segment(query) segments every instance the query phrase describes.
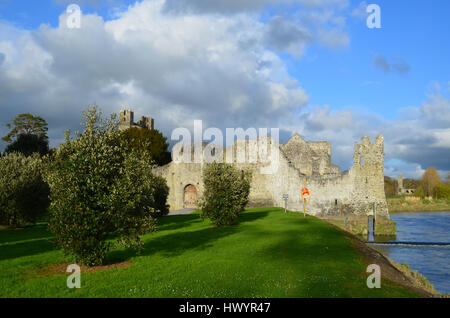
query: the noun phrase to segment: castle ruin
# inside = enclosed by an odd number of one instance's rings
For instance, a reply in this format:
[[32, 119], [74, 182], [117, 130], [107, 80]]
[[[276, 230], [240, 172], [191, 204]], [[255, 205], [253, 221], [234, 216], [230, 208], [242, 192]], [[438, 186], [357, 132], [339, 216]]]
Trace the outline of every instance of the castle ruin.
[[[251, 169], [253, 175], [248, 207], [269, 206], [284, 207], [283, 195], [288, 194], [287, 206], [290, 211], [303, 211], [303, 202], [300, 192], [305, 185], [309, 189], [311, 194], [307, 202], [307, 210], [308, 214], [324, 217], [331, 216], [365, 216], [373, 214], [375, 205], [378, 216], [389, 216], [384, 190], [384, 140], [381, 135], [375, 138], [374, 144], [367, 135], [361, 139], [361, 143], [355, 142], [354, 147], [353, 166], [347, 171], [342, 174], [339, 168], [331, 162], [331, 145], [327, 142], [307, 142], [299, 134], [294, 134], [287, 143], [279, 143], [279, 161], [278, 168], [274, 174], [261, 174], [261, 168], [271, 164], [259, 162], [238, 162], [234, 156], [233, 165], [239, 169]], [[191, 208], [198, 208], [197, 201], [201, 196], [203, 191], [202, 173], [207, 163], [203, 159], [199, 162], [172, 162], [164, 166], [156, 168], [155, 172], [165, 178], [170, 189], [168, 201], [172, 209]], [[247, 157], [249, 147], [257, 140], [237, 140], [234, 145], [223, 149], [223, 159], [230, 152], [235, 152], [243, 143]], [[271, 137], [262, 137], [268, 139], [267, 143], [271, 144]], [[191, 143], [187, 148], [191, 147], [192, 153], [194, 148]], [[203, 152], [206, 145], [201, 145]]]
[[413, 194], [415, 193], [415, 189], [410, 188], [410, 189], [405, 188], [404, 185], [403, 180], [403, 176], [404, 175], [400, 174], [398, 176], [398, 181], [397, 194], [400, 195], [405, 195]]
[[128, 110], [121, 110], [119, 114], [119, 130], [125, 130], [132, 127], [135, 127], [147, 129], [154, 129], [154, 118], [150, 117], [141, 116], [140, 120], [136, 123], [134, 121], [134, 113], [132, 110], [126, 109]]
[[[231, 163], [239, 170], [249, 169], [253, 172], [248, 207], [260, 207], [265, 206], [284, 207], [286, 202], [289, 211], [303, 211], [303, 200], [301, 196], [301, 188], [308, 187], [311, 196], [307, 199], [306, 209], [308, 214], [328, 219], [354, 219], [357, 227], [364, 223], [367, 231], [367, 217], [376, 213], [378, 226], [382, 227], [391, 226], [384, 189], [384, 136], [378, 135], [372, 143], [368, 136], [362, 137], [360, 143], [354, 142], [353, 166], [343, 173], [331, 160], [331, 146], [327, 141], [309, 142], [296, 133], [285, 143], [272, 143], [272, 137], [259, 137], [255, 140], [238, 140], [232, 145], [220, 150], [223, 162], [230, 162], [228, 155], [232, 158]], [[171, 210], [186, 208], [197, 208], [204, 189], [202, 178], [204, 169], [207, 164], [205, 160], [206, 151], [216, 152], [216, 148], [212, 148], [206, 143], [200, 143], [197, 148], [191, 143], [184, 143], [182, 147], [184, 154], [193, 159], [198, 148], [201, 153], [200, 160], [173, 161], [166, 165], [154, 169], [155, 174], [162, 176], [166, 181], [169, 188], [168, 204]], [[270, 161], [250, 160], [249, 148], [260, 145], [260, 140], [271, 149], [277, 149], [277, 169], [272, 173], [263, 173], [262, 169], [274, 164]], [[146, 129], [154, 129], [154, 120], [150, 117], [143, 117], [135, 124], [133, 119], [134, 113], [130, 110], [121, 110], [120, 115], [120, 130], [132, 127], [138, 127]], [[245, 160], [236, 160], [242, 153]], [[395, 224], [390, 228], [395, 234]]]

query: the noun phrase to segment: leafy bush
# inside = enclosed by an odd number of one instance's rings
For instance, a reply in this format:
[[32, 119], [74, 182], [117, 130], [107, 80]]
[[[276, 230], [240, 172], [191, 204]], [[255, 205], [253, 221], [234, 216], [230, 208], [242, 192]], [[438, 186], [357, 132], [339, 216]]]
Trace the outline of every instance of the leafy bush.
[[164, 178], [159, 176], [153, 176], [153, 184], [156, 190], [153, 195], [153, 201], [154, 211], [152, 214], [153, 217], [159, 217], [167, 215], [169, 212], [169, 207], [170, 207], [167, 203], [167, 198], [169, 194], [169, 188]]
[[147, 150], [150, 154], [155, 163], [160, 166], [167, 164], [171, 161], [171, 154], [168, 150], [169, 145], [166, 137], [164, 137], [162, 133], [155, 129], [143, 129], [136, 127], [131, 127], [123, 132], [123, 138], [125, 138], [126, 144], [128, 147], [137, 149], [138, 150]]
[[107, 120], [102, 119], [98, 107], [94, 106], [83, 113], [86, 119], [85, 132], [77, 134], [78, 139], [72, 139], [66, 133], [66, 142], [57, 149], [50, 161], [46, 178], [51, 188], [50, 228], [55, 235], [57, 243], [62, 247], [65, 253], [74, 256], [76, 261], [88, 265], [98, 265], [103, 263], [106, 255], [113, 245], [113, 239], [122, 245], [140, 248], [143, 244], [138, 236], [155, 229], [154, 215], [166, 212], [167, 187], [165, 181], [153, 175], [150, 157], [147, 151], [127, 150], [114, 114]]
[[435, 168], [434, 167], [430, 167], [425, 170], [425, 171], [422, 178], [421, 183], [422, 186], [426, 196], [432, 196], [434, 192], [435, 187], [440, 184], [442, 184], [442, 182], [439, 174]]
[[239, 215], [244, 209], [247, 203], [250, 189], [251, 175], [250, 171], [241, 171], [235, 168], [230, 164], [214, 162], [206, 166], [203, 173], [204, 193], [201, 201], [202, 217], [206, 218], [210, 218], [213, 223], [218, 226], [229, 225], [235, 223]]
[[422, 198], [422, 199], [425, 198], [425, 192], [422, 186], [421, 185], [417, 187], [414, 193], [414, 196]]
[[38, 153], [42, 156], [46, 155], [49, 151], [49, 146], [48, 139], [44, 136], [40, 135], [26, 134], [19, 134], [16, 139], [7, 146], [5, 150], [6, 153], [15, 152], [19, 152], [25, 155], [25, 156], [29, 156], [34, 153]]
[[438, 199], [450, 199], [450, 185], [448, 184], [439, 184], [441, 185], [437, 185], [434, 190], [434, 194], [433, 196]]
[[397, 181], [394, 179], [387, 176], [385, 176], [384, 179], [384, 185], [385, 195], [388, 197], [392, 197], [396, 195], [397, 195], [397, 190], [396, 192], [397, 186]]
[[41, 215], [45, 212], [49, 205], [49, 190], [48, 185], [44, 182], [41, 174], [42, 162], [38, 154], [34, 154], [26, 158], [23, 154], [17, 153], [8, 153], [0, 158], [0, 224], [4, 224], [13, 227], [36, 222]]

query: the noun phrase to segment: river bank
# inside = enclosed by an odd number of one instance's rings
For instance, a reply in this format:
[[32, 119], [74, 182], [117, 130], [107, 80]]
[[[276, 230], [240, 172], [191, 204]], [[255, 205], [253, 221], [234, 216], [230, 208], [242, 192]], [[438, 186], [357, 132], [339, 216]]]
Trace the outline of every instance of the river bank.
[[450, 200], [442, 199], [437, 199], [433, 200], [423, 199], [417, 197], [413, 197], [403, 196], [405, 197], [393, 198], [387, 198], [387, 201], [389, 213], [414, 212], [431, 212], [450, 211]]
[[[447, 259], [450, 259], [450, 248], [449, 244], [450, 234], [450, 211], [445, 211], [441, 212], [414, 212], [394, 213], [390, 215], [397, 225], [397, 235], [389, 241], [396, 244], [388, 244], [376, 239], [367, 245], [377, 250], [395, 262], [393, 266], [400, 265], [399, 269], [407, 272], [416, 277], [415, 271], [423, 276], [433, 284], [435, 289], [442, 294], [450, 294], [450, 264]], [[427, 282], [419, 277], [419, 281], [427, 285]], [[406, 263], [410, 266], [401, 266]]]
[[325, 222], [333, 226], [343, 233], [351, 241], [352, 245], [361, 256], [365, 265], [376, 264], [380, 266], [380, 270], [384, 278], [392, 281], [412, 291], [422, 297], [428, 298], [433, 297], [440, 297], [444, 296], [435, 290], [433, 285], [429, 282], [427, 278], [416, 271], [412, 271], [408, 264], [398, 264], [381, 252], [369, 246], [357, 236], [345, 230], [341, 227], [327, 220], [321, 219]]

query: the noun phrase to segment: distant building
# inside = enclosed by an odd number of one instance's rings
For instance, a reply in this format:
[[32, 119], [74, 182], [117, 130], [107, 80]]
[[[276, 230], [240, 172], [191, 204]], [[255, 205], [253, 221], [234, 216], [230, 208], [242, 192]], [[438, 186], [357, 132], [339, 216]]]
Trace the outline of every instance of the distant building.
[[413, 194], [415, 191], [415, 189], [405, 189], [403, 183], [403, 178], [402, 174], [399, 174], [398, 177], [398, 185], [397, 194], [400, 195], [409, 194]]
[[150, 117], [141, 116], [140, 120], [136, 123], [134, 121], [134, 112], [130, 110], [121, 110], [119, 114], [119, 129], [121, 130], [125, 130], [132, 127], [136, 127], [141, 128], [154, 130], [154, 118]]

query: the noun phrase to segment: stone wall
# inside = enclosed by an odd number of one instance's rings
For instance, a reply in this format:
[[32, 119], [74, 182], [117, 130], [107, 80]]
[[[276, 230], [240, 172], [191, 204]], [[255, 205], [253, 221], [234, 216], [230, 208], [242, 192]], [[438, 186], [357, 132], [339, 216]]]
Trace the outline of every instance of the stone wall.
[[[237, 154], [241, 145], [245, 151], [245, 162], [239, 162], [235, 155], [233, 164], [240, 169], [251, 169], [253, 173], [249, 202], [249, 206], [273, 206], [284, 207], [283, 194], [289, 194], [288, 209], [292, 211], [303, 211], [303, 201], [300, 194], [301, 188], [305, 185], [310, 189], [311, 197], [307, 200], [306, 209], [308, 214], [320, 216], [364, 216], [372, 214], [375, 203], [378, 216], [389, 216], [384, 191], [384, 143], [382, 135], [378, 136], [373, 144], [367, 136], [363, 137], [360, 144], [355, 142], [354, 149], [354, 164], [346, 173], [341, 173], [339, 167], [331, 163], [331, 148], [329, 142], [307, 142], [296, 133], [287, 143], [279, 145], [279, 163], [277, 173], [267, 174], [262, 173], [262, 168], [271, 164], [271, 162], [261, 162], [252, 158], [248, 150], [258, 141], [239, 141], [224, 150], [220, 155], [224, 158], [232, 153]], [[206, 163], [202, 160], [196, 163], [182, 163], [172, 162], [165, 166], [157, 168], [155, 172], [166, 179], [170, 190], [168, 202], [172, 209], [179, 209], [184, 207], [184, 189], [189, 185], [195, 185], [200, 198], [203, 190], [202, 173]], [[267, 143], [272, 143], [269, 136]]]

